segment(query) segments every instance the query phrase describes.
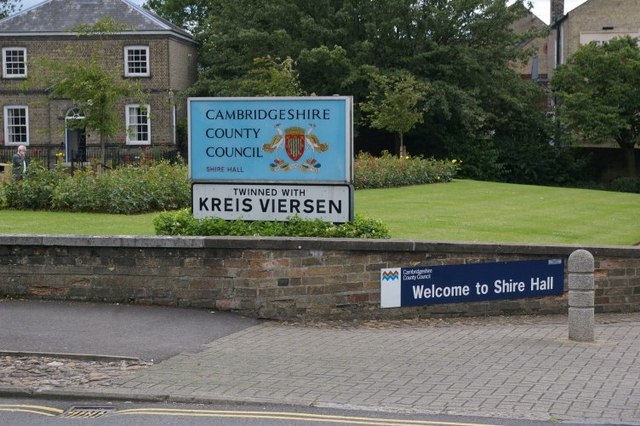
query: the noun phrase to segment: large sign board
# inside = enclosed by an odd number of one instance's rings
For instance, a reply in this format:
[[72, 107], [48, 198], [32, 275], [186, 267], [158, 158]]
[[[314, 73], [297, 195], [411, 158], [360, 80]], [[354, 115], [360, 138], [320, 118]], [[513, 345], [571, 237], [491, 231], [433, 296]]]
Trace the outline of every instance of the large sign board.
[[288, 183], [350, 183], [352, 179], [352, 97], [327, 97], [220, 98], [189, 98], [188, 103], [189, 169], [192, 182], [234, 182], [257, 183], [273, 182]]
[[381, 307], [386, 308], [437, 304], [540, 297], [552, 295], [559, 295], [563, 294], [564, 278], [564, 268], [562, 259], [539, 260], [440, 266], [420, 266], [382, 269], [380, 278], [381, 286]]
[[208, 217], [217, 217], [228, 220], [240, 219], [245, 220], [275, 220], [284, 221], [293, 216], [297, 216], [307, 219], [318, 219], [329, 222], [342, 223], [353, 220], [353, 187], [347, 184], [335, 185], [316, 185], [275, 184], [263, 185], [257, 184], [213, 183], [192, 183], [192, 205], [194, 217], [198, 219]]

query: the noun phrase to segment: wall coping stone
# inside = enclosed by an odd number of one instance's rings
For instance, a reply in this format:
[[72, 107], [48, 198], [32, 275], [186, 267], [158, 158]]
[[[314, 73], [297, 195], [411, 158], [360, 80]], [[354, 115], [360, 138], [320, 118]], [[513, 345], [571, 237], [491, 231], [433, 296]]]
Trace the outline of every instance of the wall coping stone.
[[588, 250], [595, 257], [612, 256], [626, 258], [640, 258], [640, 246], [595, 246], [544, 244], [490, 243], [430, 241], [396, 240], [345, 239], [286, 237], [228, 237], [138, 236], [120, 235], [110, 236], [2, 234], [0, 238], [0, 245], [45, 246], [81, 246], [138, 248], [197, 249], [202, 248], [215, 249], [326, 250], [400, 252], [446, 251], [452, 253], [468, 253], [522, 255], [568, 256], [577, 249]]

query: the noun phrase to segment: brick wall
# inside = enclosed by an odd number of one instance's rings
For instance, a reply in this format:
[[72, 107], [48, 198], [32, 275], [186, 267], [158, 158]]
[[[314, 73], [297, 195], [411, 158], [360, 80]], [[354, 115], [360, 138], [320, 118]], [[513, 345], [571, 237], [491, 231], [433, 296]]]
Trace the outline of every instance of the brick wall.
[[[139, 83], [142, 89], [150, 93], [148, 100], [151, 108], [151, 145], [165, 145], [173, 143], [173, 113], [170, 102], [177, 100], [170, 92], [177, 92], [187, 89], [196, 80], [196, 48], [194, 44], [176, 40], [170, 37], [149, 35], [125, 36], [113, 36], [103, 41], [90, 38], [79, 38], [74, 35], [67, 36], [35, 37], [0, 37], [0, 47], [27, 47], [27, 67], [29, 78], [28, 82], [24, 79], [0, 79], [0, 124], [3, 119], [3, 105], [15, 104], [29, 106], [29, 144], [39, 146], [45, 145], [58, 146], [64, 143], [65, 114], [74, 105], [68, 100], [48, 100], [44, 90], [48, 85], [47, 81], [38, 76], [43, 73], [42, 58], [60, 61], [85, 57], [89, 58], [99, 49], [105, 68], [111, 69], [115, 76], [124, 78], [124, 47], [136, 45], [149, 46], [150, 77], [130, 79]], [[116, 137], [108, 142], [117, 143], [126, 138], [125, 121], [125, 105], [136, 101], [131, 99], [122, 101], [117, 109], [121, 112], [121, 126]], [[98, 132], [89, 130], [87, 136], [87, 145], [100, 145]], [[0, 139], [4, 138], [4, 128], [0, 125]], [[185, 110], [186, 100], [179, 107], [180, 112]], [[171, 58], [172, 53], [178, 57]]]
[[[537, 53], [533, 56], [537, 58], [538, 67], [538, 77], [542, 80], [546, 80], [549, 73], [548, 52], [548, 44], [549, 40], [545, 37], [542, 37], [528, 40], [519, 46], [521, 51], [532, 49]], [[528, 31], [534, 30], [539, 31], [546, 31], [547, 25], [533, 14], [529, 14], [512, 24], [513, 31], [517, 34], [522, 34]], [[510, 63], [509, 67], [522, 76], [530, 78], [533, 70], [534, 57], [528, 59], [526, 64], [519, 60]]]
[[168, 47], [169, 51], [167, 56], [169, 61], [168, 67], [170, 74], [170, 86], [172, 90], [183, 91], [189, 88], [197, 80], [197, 54], [195, 46], [176, 39], [168, 41]]
[[[566, 59], [572, 56], [580, 46], [580, 37], [581, 33], [618, 33], [619, 35], [630, 34], [636, 34], [639, 30], [638, 22], [640, 19], [640, 0], [591, 0], [584, 3], [569, 13], [569, 18], [566, 20], [565, 27], [564, 50]], [[603, 28], [612, 28], [606, 30]]]
[[[0, 236], [0, 296], [164, 305], [239, 311], [250, 316], [279, 319], [298, 318], [395, 318], [436, 315], [486, 315], [564, 313], [567, 309], [566, 293], [561, 297], [440, 305], [413, 308], [379, 309], [380, 268], [418, 266], [556, 258], [567, 258], [577, 247], [561, 246], [466, 244], [371, 240], [291, 239], [287, 238], [137, 237], [5, 236]], [[591, 251], [596, 260], [596, 312], [619, 312], [640, 311], [640, 247], [580, 247]]]

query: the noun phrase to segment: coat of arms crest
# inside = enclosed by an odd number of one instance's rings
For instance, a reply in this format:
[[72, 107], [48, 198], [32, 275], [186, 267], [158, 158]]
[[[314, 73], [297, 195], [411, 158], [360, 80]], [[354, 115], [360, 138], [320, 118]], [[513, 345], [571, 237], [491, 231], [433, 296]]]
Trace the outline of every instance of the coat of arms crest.
[[267, 152], [274, 152], [281, 148], [284, 140], [284, 150], [288, 157], [294, 164], [288, 162], [277, 157], [270, 165], [271, 171], [289, 171], [292, 169], [299, 169], [303, 171], [319, 171], [321, 164], [313, 157], [307, 158], [300, 166], [296, 162], [302, 158], [305, 153], [307, 145], [311, 151], [318, 153], [322, 153], [328, 150], [329, 146], [325, 143], [321, 143], [317, 136], [311, 134], [316, 125], [311, 124], [307, 130], [300, 127], [288, 127], [284, 131], [280, 128], [280, 124], [275, 125], [276, 135], [272, 138], [271, 142], [263, 145], [263, 149]]

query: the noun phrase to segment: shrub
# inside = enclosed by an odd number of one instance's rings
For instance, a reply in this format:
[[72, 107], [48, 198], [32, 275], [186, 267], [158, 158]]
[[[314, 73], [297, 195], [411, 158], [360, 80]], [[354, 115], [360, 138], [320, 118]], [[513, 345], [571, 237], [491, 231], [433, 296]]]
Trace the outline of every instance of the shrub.
[[469, 179], [493, 181], [499, 181], [503, 178], [505, 173], [504, 166], [500, 161], [499, 157], [500, 151], [492, 140], [483, 139], [475, 141], [465, 140], [456, 147], [456, 155], [465, 160], [461, 166], [458, 175], [462, 178]]
[[613, 191], [635, 193], [640, 193], [640, 177], [621, 177], [615, 179], [608, 184], [609, 189]]
[[100, 211], [112, 213], [122, 213], [126, 214], [177, 209], [190, 205], [191, 193], [189, 182], [187, 176], [187, 167], [183, 164], [172, 165], [163, 161], [150, 165], [121, 167], [110, 172], [96, 176], [96, 189], [103, 204], [99, 206]]
[[125, 214], [131, 214], [184, 208], [190, 205], [191, 191], [187, 175], [187, 167], [184, 163], [172, 164], [163, 161], [139, 166], [125, 166], [99, 174], [90, 169], [78, 170], [71, 177], [62, 164], [49, 172], [40, 164], [33, 164], [29, 173], [21, 180], [10, 180], [2, 185], [1, 196], [6, 207], [20, 209], [41, 209], [86, 212], [95, 212]]
[[210, 236], [274, 236], [299, 237], [350, 238], [385, 239], [390, 237], [389, 231], [386, 226], [379, 221], [357, 215], [352, 223], [335, 224], [318, 220], [306, 220], [295, 216], [284, 222], [258, 221], [228, 221], [218, 218], [195, 219], [188, 208], [177, 211], [160, 213], [154, 220], [154, 227], [157, 235]]
[[34, 210], [51, 208], [51, 200], [54, 192], [60, 184], [68, 175], [63, 167], [58, 167], [52, 170], [47, 170], [41, 162], [37, 161], [33, 161], [30, 166], [28, 172], [21, 180], [9, 179], [3, 183], [4, 203], [8, 208], [21, 209], [30, 209]]
[[380, 157], [375, 157], [370, 154], [361, 152], [357, 154], [354, 164], [354, 185], [356, 189], [383, 188], [442, 182], [449, 182], [454, 178], [458, 169], [458, 164], [454, 162], [425, 159], [421, 156], [415, 157], [396, 157], [385, 151]]
[[96, 211], [96, 205], [100, 205], [100, 196], [96, 190], [95, 180], [95, 176], [91, 170], [87, 169], [85, 170], [79, 170], [71, 177], [61, 180], [51, 195], [50, 206], [51, 210], [63, 210], [83, 212]]

